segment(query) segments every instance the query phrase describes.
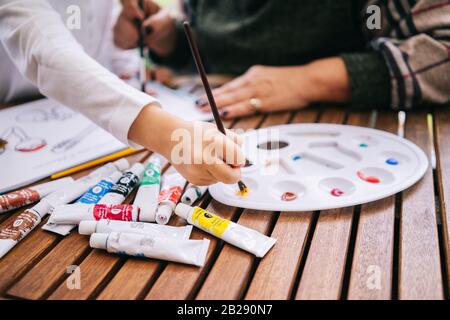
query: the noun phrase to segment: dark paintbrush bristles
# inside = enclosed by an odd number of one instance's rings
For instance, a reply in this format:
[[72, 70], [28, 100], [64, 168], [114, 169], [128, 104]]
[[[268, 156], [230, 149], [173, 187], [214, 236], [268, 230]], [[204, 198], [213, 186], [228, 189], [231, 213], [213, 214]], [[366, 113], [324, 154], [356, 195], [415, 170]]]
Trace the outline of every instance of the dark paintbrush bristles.
[[8, 142], [7, 141], [0, 138], [0, 148], [5, 148]]
[[[186, 20], [183, 24], [187, 38], [189, 44], [194, 58], [195, 63], [203, 84], [215, 121], [219, 131], [225, 135], [226, 133], [224, 126], [221, 120], [219, 112], [213, 96], [211, 88], [208, 80], [206, 74], [198, 48], [191, 31], [191, 29], [189, 24]], [[246, 185], [241, 181], [239, 181], [238, 184], [240, 191], [243, 192], [247, 190]]]

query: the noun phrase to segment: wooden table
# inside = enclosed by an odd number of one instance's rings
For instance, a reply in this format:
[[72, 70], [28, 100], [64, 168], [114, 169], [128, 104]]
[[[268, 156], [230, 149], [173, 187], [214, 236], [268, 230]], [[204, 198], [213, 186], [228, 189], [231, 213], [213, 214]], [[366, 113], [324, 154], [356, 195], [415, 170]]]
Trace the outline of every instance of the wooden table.
[[[251, 255], [197, 230], [193, 231], [192, 239], [209, 238], [211, 242], [205, 266], [201, 268], [154, 260], [125, 257], [91, 249], [88, 244], [88, 237], [79, 235], [76, 231], [64, 238], [37, 228], [0, 261], [0, 296], [5, 299], [252, 299], [443, 299], [449, 297], [450, 212], [446, 211], [446, 201], [450, 196], [450, 108], [441, 108], [434, 111], [435, 127], [435, 140], [430, 140], [425, 112], [407, 113], [405, 136], [420, 146], [429, 155], [433, 143], [437, 153], [437, 170], [429, 168], [424, 178], [409, 190], [373, 203], [341, 209], [316, 212], [266, 212], [230, 207], [219, 203], [207, 196], [202, 201], [201, 206], [222, 216], [277, 238], [278, 242], [263, 260]], [[228, 123], [229, 127], [247, 129], [290, 123], [318, 122], [323, 123], [343, 123], [371, 127], [397, 133], [397, 115], [393, 112], [349, 112], [336, 108], [317, 108], [297, 112], [255, 116]], [[68, 274], [67, 269], [71, 265], [80, 266], [81, 288], [70, 290], [67, 285]], [[0, 217], [0, 224], [4, 225], [19, 215], [18, 211]], [[129, 157], [129, 161], [144, 161], [149, 154], [145, 152]], [[173, 217], [172, 224], [179, 225], [185, 222]], [[78, 178], [89, 172], [85, 171], [74, 176]]]

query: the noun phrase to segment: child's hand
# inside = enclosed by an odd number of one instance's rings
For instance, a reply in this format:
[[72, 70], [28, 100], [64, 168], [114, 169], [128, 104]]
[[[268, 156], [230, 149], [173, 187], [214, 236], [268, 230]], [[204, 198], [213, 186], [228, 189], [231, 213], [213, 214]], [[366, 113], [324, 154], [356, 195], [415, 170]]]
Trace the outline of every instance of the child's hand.
[[202, 186], [221, 182], [229, 184], [236, 183], [240, 180], [241, 174], [240, 167], [245, 165], [245, 157], [240, 148], [241, 138], [229, 130], [226, 137], [220, 133], [213, 124], [201, 122], [188, 122], [173, 116], [154, 106], [146, 106], [135, 120], [129, 132], [129, 139], [151, 150], [161, 154], [168, 159], [180, 173], [191, 183]]

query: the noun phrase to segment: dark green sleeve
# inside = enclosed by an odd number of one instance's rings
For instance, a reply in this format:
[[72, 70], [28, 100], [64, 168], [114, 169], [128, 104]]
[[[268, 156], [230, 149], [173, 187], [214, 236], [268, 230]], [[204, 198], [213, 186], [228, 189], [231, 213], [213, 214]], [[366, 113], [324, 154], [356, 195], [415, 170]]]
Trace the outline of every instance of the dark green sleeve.
[[370, 108], [375, 108], [386, 109], [390, 108], [391, 100], [391, 86], [389, 70], [383, 58], [377, 52], [364, 52], [360, 53], [351, 53], [341, 55], [346, 65], [350, 81], [351, 95], [351, 106], [357, 108], [365, 109]]
[[164, 58], [157, 55], [153, 52], [150, 53], [151, 58], [155, 63], [168, 66], [173, 68], [178, 69], [182, 68], [186, 66], [190, 60], [189, 61], [190, 56], [191, 58], [189, 45], [186, 38], [184, 31], [184, 27], [180, 21], [176, 21], [176, 44], [174, 50], [172, 54]]

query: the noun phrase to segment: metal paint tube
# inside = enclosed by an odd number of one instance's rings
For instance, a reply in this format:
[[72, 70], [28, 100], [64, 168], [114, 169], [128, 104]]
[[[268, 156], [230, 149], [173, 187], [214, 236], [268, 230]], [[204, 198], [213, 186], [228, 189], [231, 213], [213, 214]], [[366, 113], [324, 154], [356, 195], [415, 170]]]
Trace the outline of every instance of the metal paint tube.
[[2, 213], [25, 206], [33, 203], [38, 201], [49, 194], [68, 184], [68, 183], [73, 182], [73, 178], [69, 177], [64, 178], [48, 182], [2, 195], [0, 195], [0, 213]]
[[133, 204], [138, 206], [141, 210], [141, 217], [142, 221], [155, 222], [156, 210], [158, 203], [158, 197], [160, 192], [161, 176], [161, 169], [163, 161], [164, 161], [162, 157], [158, 155], [153, 155], [150, 159], [145, 169], [143, 178], [141, 182], [140, 186]]
[[0, 258], [1, 258], [10, 251], [13, 247], [30, 233], [41, 221], [43, 217], [47, 214], [51, 207], [51, 205], [44, 197], [41, 201], [31, 208], [26, 210], [22, 213], [13, 221], [9, 224], [5, 226], [0, 229]]
[[91, 205], [81, 204], [73, 204], [71, 205], [62, 205], [55, 208], [49, 220], [53, 223], [58, 224], [74, 224], [78, 225], [82, 220], [99, 220], [104, 219], [126, 221], [139, 221], [140, 208], [136, 206], [127, 204], [116, 204], [112, 205], [102, 204]]
[[[90, 204], [97, 204], [102, 198], [105, 194], [109, 192], [114, 185], [119, 179], [123, 174], [119, 171], [115, 171], [108, 177], [102, 180], [95, 185], [91, 188], [78, 199], [75, 203]], [[66, 224], [53, 224], [49, 223], [43, 227], [46, 230], [65, 236], [69, 234], [71, 230], [78, 225]], [[51, 228], [47, 229], [47, 225], [51, 225]]]
[[140, 163], [136, 163], [126, 172], [125, 172], [119, 180], [104, 197], [100, 200], [99, 204], [118, 204], [122, 203], [135, 187], [137, 187], [142, 177], [144, 170], [144, 166]]
[[170, 167], [164, 175], [162, 179], [161, 191], [159, 195], [158, 202], [158, 206], [156, 214], [156, 222], [159, 224], [166, 224], [168, 223], [179, 200], [182, 192], [186, 183], [186, 179], [179, 174], [174, 167]]
[[208, 239], [198, 240], [184, 240], [165, 238], [149, 237], [151, 236], [128, 233], [121, 233], [113, 232], [108, 234], [102, 233], [95, 233], [91, 235], [90, 242], [90, 247], [98, 249], [105, 249], [111, 253], [125, 254], [131, 256], [152, 258], [188, 264], [195, 265], [200, 267], [204, 265], [210, 241]]
[[186, 189], [186, 190], [181, 198], [181, 202], [188, 205], [191, 205], [205, 194], [209, 187], [205, 186], [196, 186], [190, 183]]
[[255, 230], [243, 226], [222, 218], [199, 207], [192, 207], [181, 203], [176, 206], [175, 213], [186, 220], [191, 224], [210, 234], [215, 236], [235, 246], [251, 253], [258, 257], [264, 257], [266, 253], [270, 250], [275, 243], [276, 239], [266, 236]]
[[106, 233], [117, 232], [141, 234], [157, 237], [166, 238], [181, 239], [185, 240], [189, 239], [192, 229], [192, 225], [189, 225], [181, 227], [177, 227], [154, 224], [155, 223], [136, 222], [132, 222], [109, 220], [91, 221], [87, 220], [85, 221], [81, 221], [79, 225], [79, 233], [85, 235], [90, 235], [94, 233]]
[[[70, 203], [82, 196], [86, 192], [96, 184], [108, 176], [119, 170], [117, 169], [125, 167], [129, 164], [125, 159], [121, 159], [113, 163], [109, 163], [93, 171], [88, 175], [77, 180], [75, 182], [60, 190], [50, 194], [52, 207], [50, 211], [55, 207], [59, 205]], [[64, 230], [59, 230], [59, 228], [56, 224], [52, 223], [50, 218], [48, 222], [42, 227], [42, 229], [60, 234], [64, 232], [66, 227], [63, 226]]]

